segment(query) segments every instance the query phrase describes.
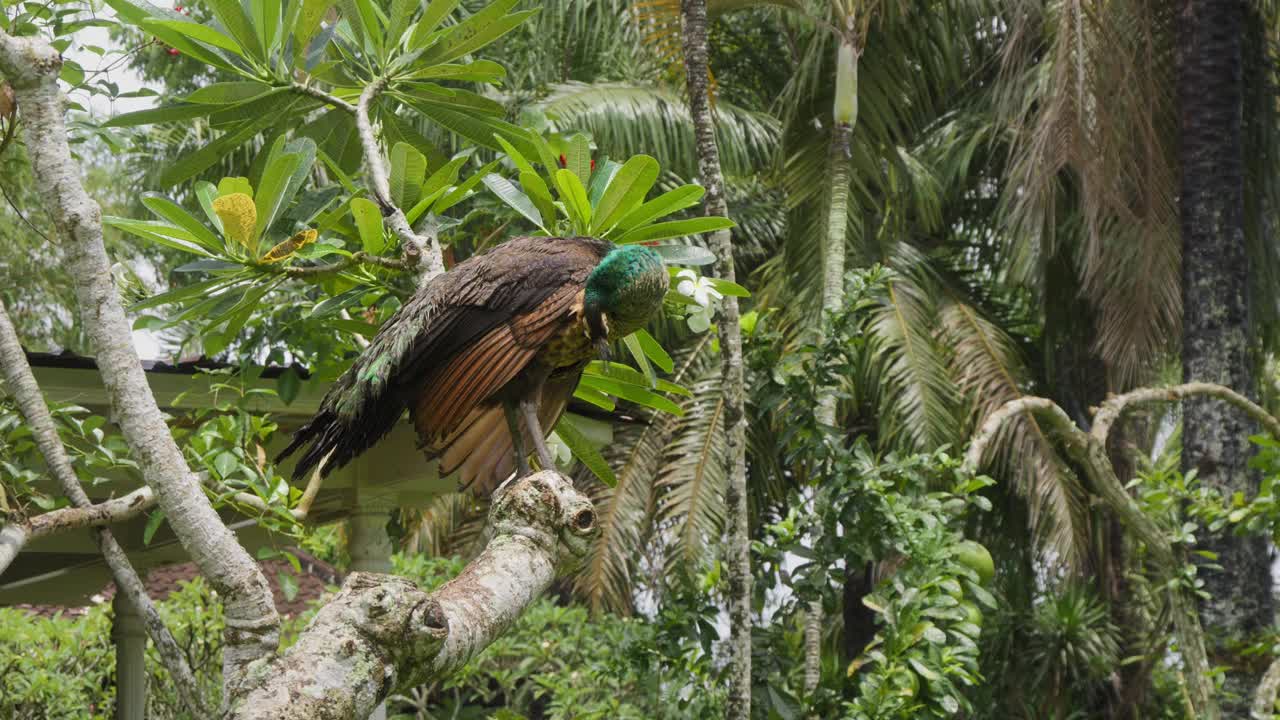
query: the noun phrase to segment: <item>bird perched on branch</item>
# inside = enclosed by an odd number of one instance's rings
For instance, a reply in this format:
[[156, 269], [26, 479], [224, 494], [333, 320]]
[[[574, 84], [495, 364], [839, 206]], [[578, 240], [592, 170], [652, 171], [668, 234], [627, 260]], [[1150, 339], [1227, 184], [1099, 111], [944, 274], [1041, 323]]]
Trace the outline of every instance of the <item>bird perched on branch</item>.
[[277, 461], [305, 447], [292, 475], [296, 480], [322, 464], [323, 475], [341, 467], [377, 443], [408, 410], [428, 458], [439, 458], [442, 477], [457, 472], [463, 487], [489, 493], [516, 469], [522, 476], [530, 472], [527, 449], [531, 442], [542, 468], [554, 467], [544, 439], [564, 411], [587, 362], [607, 348], [608, 342], [640, 329], [661, 306], [670, 280], [660, 254], [642, 245], [618, 245], [586, 237], [520, 237], [467, 260], [422, 287], [386, 323], [357, 360], [329, 389], [316, 415], [296, 433]]

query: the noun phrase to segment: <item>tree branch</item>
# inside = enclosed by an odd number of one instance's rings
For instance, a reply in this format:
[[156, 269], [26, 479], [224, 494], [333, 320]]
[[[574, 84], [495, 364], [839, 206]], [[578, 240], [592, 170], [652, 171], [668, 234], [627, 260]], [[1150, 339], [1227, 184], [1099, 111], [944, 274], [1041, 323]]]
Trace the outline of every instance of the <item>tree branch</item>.
[[132, 342], [132, 330], [115, 287], [103, 241], [100, 207], [86, 194], [70, 152], [57, 81], [62, 61], [57, 51], [39, 38], [15, 38], [0, 30], [0, 70], [13, 86], [22, 115], [26, 143], [38, 190], [66, 247], [69, 269], [76, 286], [79, 311], [90, 338], [115, 417], [147, 484], [151, 487], [183, 547], [225, 602], [226, 622], [223, 677], [229, 689], [238, 684], [244, 664], [273, 654], [277, 647], [279, 620], [269, 586], [261, 571], [213, 509], [170, 434], [149, 387]]
[[402, 210], [394, 204], [390, 194], [389, 177], [385, 162], [370, 119], [370, 106], [386, 87], [389, 82], [389, 77], [379, 77], [364, 88], [355, 109], [357, 130], [360, 138], [368, 175], [368, 183], [388, 224], [401, 241], [406, 260], [418, 269], [423, 283], [444, 272], [443, 255], [437, 232], [433, 231], [426, 236], [416, 234], [408, 222]]
[[77, 494], [68, 493], [63, 484], [64, 491], [76, 506], [50, 511], [6, 526], [0, 534], [0, 575], [6, 570], [16, 556], [28, 542], [75, 529], [100, 528], [139, 516], [156, 506], [155, 498], [150, 488], [145, 487], [123, 496], [95, 504], [80, 505], [80, 499], [87, 503], [88, 499], [79, 487]]
[[313, 277], [342, 271], [363, 264], [373, 265], [391, 270], [405, 271], [418, 269], [418, 265], [406, 260], [401, 260], [374, 255], [361, 251], [357, 251], [348, 258], [324, 265], [308, 266], [293, 266], [283, 267], [269, 266], [269, 271], [300, 278]]
[[[155, 507], [157, 499], [149, 487], [144, 487], [120, 497], [91, 505], [81, 489], [73, 494], [66, 490], [66, 481], [62, 479], [64, 491], [76, 506], [59, 509], [31, 517], [25, 522], [30, 532], [30, 541], [72, 530], [87, 528], [100, 528], [125, 521], [142, 515]], [[62, 471], [57, 469], [54, 474], [60, 476]]]
[[1193, 382], [1165, 388], [1142, 388], [1120, 395], [1109, 398], [1101, 404], [1095, 416], [1091, 434], [1105, 445], [1112, 427], [1131, 406], [1161, 402], [1177, 402], [1193, 396], [1207, 396], [1221, 400], [1239, 409], [1259, 423], [1271, 436], [1280, 440], [1280, 420], [1252, 401], [1227, 387], [1213, 383]]
[[1280, 690], [1280, 656], [1272, 661], [1262, 678], [1256, 690], [1250, 716], [1251, 720], [1272, 720], [1275, 715], [1275, 704], [1278, 690]]
[[258, 666], [252, 672], [255, 684], [233, 702], [231, 716], [237, 720], [364, 718], [395, 690], [441, 679], [456, 671], [505, 631], [550, 584], [559, 570], [585, 556], [598, 527], [591, 501], [574, 489], [568, 477], [546, 470], [516, 482], [496, 500], [489, 516], [494, 535], [482, 553], [457, 577], [432, 594], [424, 592], [402, 577], [354, 572], [336, 598], [322, 608], [298, 640], [279, 661]]
[[[1191, 699], [1200, 717], [1215, 718], [1219, 716], [1209, 677], [1209, 667], [1203, 632], [1196, 612], [1177, 585], [1179, 570], [1186, 563], [1175, 552], [1171, 541], [1157, 523], [1144, 513], [1119, 480], [1102, 441], [1107, 431], [1097, 433], [1098, 421], [1094, 425], [1095, 435], [1087, 434], [1077, 426], [1060, 406], [1044, 397], [1023, 397], [1008, 402], [991, 415], [983, 424], [966, 454], [965, 466], [974, 472], [980, 467], [986, 449], [1006, 424], [1022, 413], [1034, 414], [1050, 434], [1058, 438], [1067, 454], [1081, 467], [1094, 490], [1110, 509], [1144, 546], [1151, 556], [1162, 585], [1168, 588], [1167, 596], [1173, 621], [1180, 640], [1179, 649], [1187, 664], [1187, 673]], [[1127, 395], [1142, 397], [1142, 390]], [[1126, 403], [1117, 404], [1117, 415]]]
[[290, 86], [295, 92], [312, 97], [335, 107], [354, 114], [357, 108], [348, 102], [332, 94], [315, 87], [309, 83], [295, 82]]
[[[14, 397], [51, 472], [75, 507], [43, 514], [27, 522], [27, 541], [73, 526], [93, 525], [95, 539], [115, 580], [118, 592], [123, 593], [137, 609], [146, 629], [174, 680], [178, 695], [185, 709], [194, 717], [207, 717], [193, 673], [184, 656], [147, 594], [144, 585], [111, 532], [102, 525], [138, 515], [154, 504], [154, 494], [146, 487], [120, 498], [94, 505], [84, 491], [70, 461], [4, 305], [0, 302], [0, 364], [9, 392]], [[0, 574], [9, 563], [0, 557]]]

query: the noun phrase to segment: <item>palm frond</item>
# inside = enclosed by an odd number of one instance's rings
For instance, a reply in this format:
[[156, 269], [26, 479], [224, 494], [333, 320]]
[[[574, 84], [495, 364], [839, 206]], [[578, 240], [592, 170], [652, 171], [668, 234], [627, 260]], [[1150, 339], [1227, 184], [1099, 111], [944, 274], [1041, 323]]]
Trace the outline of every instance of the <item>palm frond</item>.
[[[664, 413], [653, 415], [648, 423], [622, 427], [615, 431], [614, 445], [607, 457], [616, 469], [617, 485], [612, 489], [594, 480], [590, 481], [592, 498], [600, 517], [601, 533], [593, 544], [588, 558], [574, 580], [575, 591], [596, 611], [631, 612], [637, 582], [635, 576], [640, 554], [650, 536], [656, 508], [656, 486], [667, 449], [680, 423], [680, 418]], [[674, 354], [678, 365], [671, 381], [682, 384], [711, 366], [710, 334], [703, 334], [692, 345]]]
[[[1086, 559], [1089, 545], [1089, 522], [1085, 503], [1086, 492], [1075, 475], [1063, 462], [1041, 426], [1029, 415], [1008, 424], [992, 446], [991, 466], [995, 475], [1010, 481], [1027, 503], [1032, 532], [1061, 564], [1069, 568], [1080, 569]], [[939, 308], [939, 339], [952, 350], [951, 371], [969, 406], [968, 426], [972, 431], [980, 427], [987, 417], [1006, 403], [1030, 392], [1031, 377], [1015, 341], [997, 325], [981, 315], [975, 308], [952, 297]]]
[[718, 362], [704, 362], [688, 386], [694, 395], [682, 404], [685, 411], [665, 452], [663, 464], [657, 476], [657, 529], [665, 541], [665, 566], [667, 575], [697, 571], [709, 558], [707, 550], [720, 536], [726, 514], [727, 466], [724, 398]]
[[[691, 121], [684, 99], [672, 90], [656, 86], [618, 83], [574, 83], [553, 85], [550, 94], [532, 105], [546, 113], [556, 130], [582, 130], [590, 133], [599, 149], [612, 157], [624, 158], [641, 153], [653, 155], [663, 168], [685, 178], [697, 177], [697, 157]], [[747, 174], [766, 166], [778, 141], [778, 123], [769, 115], [722, 102], [717, 104], [717, 138], [725, 171], [730, 175]]]
[[1174, 8], [1166, 4], [1141, 2], [1094, 5], [1071, 1], [1041, 9], [1017, 1], [1023, 22], [1050, 29], [1042, 47], [1035, 46], [1033, 31], [1025, 27], [1014, 29], [1006, 58], [1005, 89], [998, 107], [1012, 131], [1012, 154], [1004, 210], [1009, 219], [1010, 254], [1016, 278], [1037, 287], [1043, 260], [1054, 253], [1064, 213], [1079, 207], [1083, 224], [1075, 257], [1082, 288], [1099, 313], [1096, 348], [1120, 386], [1131, 385], [1150, 370], [1149, 361], [1169, 348], [1169, 339], [1180, 336], [1180, 246], [1176, 205], [1177, 181], [1174, 156], [1173, 39]]
[[472, 496], [468, 493], [453, 492], [433, 496], [427, 506], [419, 510], [402, 510], [401, 515], [401, 524], [408, 529], [402, 541], [403, 547], [410, 552], [420, 552], [431, 556], [446, 557], [457, 555], [467, 558], [474, 556], [483, 547], [485, 526], [488, 514], [488, 500]]
[[882, 447], [896, 446], [913, 451], [923, 451], [960, 440], [960, 409], [948, 370], [948, 357], [933, 333], [937, 315], [927, 291], [909, 278], [900, 275], [888, 282], [866, 326], [868, 341], [861, 381], [865, 387], [873, 389], [879, 428], [879, 441]]

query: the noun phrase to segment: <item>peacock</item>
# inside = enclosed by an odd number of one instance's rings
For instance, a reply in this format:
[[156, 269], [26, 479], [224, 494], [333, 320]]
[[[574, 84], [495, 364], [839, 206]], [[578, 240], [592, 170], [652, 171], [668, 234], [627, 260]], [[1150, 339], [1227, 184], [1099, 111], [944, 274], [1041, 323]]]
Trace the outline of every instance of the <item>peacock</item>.
[[460, 485], [476, 492], [491, 492], [515, 470], [522, 477], [530, 472], [528, 449], [531, 443], [541, 468], [553, 467], [545, 436], [562, 415], [588, 361], [606, 352], [609, 343], [641, 328], [661, 307], [670, 281], [662, 256], [646, 245], [615, 245], [607, 240], [579, 237], [518, 237], [465, 261], [421, 287], [384, 325], [354, 363], [329, 389], [314, 417], [297, 431], [277, 462], [303, 449], [292, 476], [299, 480], [319, 465], [322, 475], [342, 467], [377, 443], [408, 411], [427, 459], [439, 459], [441, 477], [457, 472]]

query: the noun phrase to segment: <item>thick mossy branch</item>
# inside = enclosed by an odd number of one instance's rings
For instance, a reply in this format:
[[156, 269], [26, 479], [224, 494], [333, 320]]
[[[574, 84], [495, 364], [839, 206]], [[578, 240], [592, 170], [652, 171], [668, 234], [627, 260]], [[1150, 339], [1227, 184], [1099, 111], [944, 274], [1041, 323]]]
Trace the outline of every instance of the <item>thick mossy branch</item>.
[[339, 594], [320, 610], [294, 646], [279, 660], [259, 662], [251, 669], [246, 691], [233, 699], [231, 717], [240, 720], [365, 718], [395, 690], [448, 677], [502, 634], [551, 583], [557, 572], [583, 559], [598, 528], [591, 501], [574, 489], [568, 477], [546, 470], [513, 483], [494, 503], [489, 519], [493, 535], [485, 550], [456, 578], [430, 594], [399, 577], [359, 572], [350, 576]]
[[1275, 438], [1280, 439], [1280, 420], [1273, 416], [1260, 406], [1227, 387], [1212, 383], [1194, 382], [1163, 388], [1143, 388], [1108, 398], [1097, 410], [1091, 434], [1105, 444], [1112, 426], [1133, 406], [1154, 403], [1177, 402], [1190, 397], [1211, 397], [1230, 404], [1257, 422]]

